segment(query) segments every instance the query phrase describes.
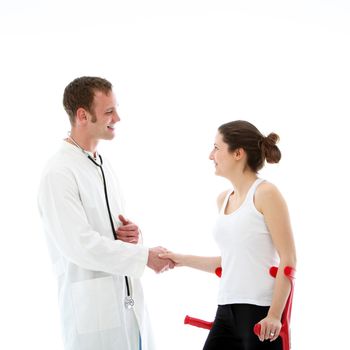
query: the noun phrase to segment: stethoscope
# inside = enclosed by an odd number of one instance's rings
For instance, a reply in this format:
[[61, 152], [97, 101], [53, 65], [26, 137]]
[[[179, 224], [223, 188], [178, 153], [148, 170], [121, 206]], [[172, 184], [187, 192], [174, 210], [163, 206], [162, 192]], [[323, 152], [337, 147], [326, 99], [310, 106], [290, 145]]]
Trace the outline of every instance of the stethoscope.
[[[117, 236], [111, 213], [108, 197], [107, 189], [106, 180], [103, 168], [103, 162], [102, 158], [100, 154], [98, 154], [100, 160], [100, 164], [96, 162], [97, 161], [75, 141], [70, 134], [68, 134], [68, 138], [73, 142], [75, 146], [82, 150], [82, 151], [94, 165], [96, 165], [101, 171], [103, 182], [105, 199], [111, 227], [114, 239], [117, 240]], [[125, 307], [128, 309], [134, 308], [133, 307], [135, 303], [134, 300], [131, 295], [131, 290], [128, 276], [124, 276], [125, 278], [127, 294], [124, 300]]]

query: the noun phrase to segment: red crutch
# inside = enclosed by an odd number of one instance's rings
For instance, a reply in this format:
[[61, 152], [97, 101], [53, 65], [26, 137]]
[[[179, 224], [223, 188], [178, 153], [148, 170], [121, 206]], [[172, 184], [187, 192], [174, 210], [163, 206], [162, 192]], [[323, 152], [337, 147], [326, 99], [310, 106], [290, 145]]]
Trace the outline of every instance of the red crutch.
[[[293, 297], [294, 289], [295, 269], [287, 265], [284, 270], [284, 274], [287, 276], [291, 283], [291, 289], [282, 316], [282, 321], [281, 319], [282, 327], [279, 335], [282, 339], [283, 350], [290, 350], [291, 346], [290, 335], [290, 322], [292, 306]], [[185, 318], [184, 323], [206, 329], [211, 329], [213, 322], [209, 322], [194, 318], [187, 315]], [[278, 268], [274, 266], [270, 268], [270, 275], [275, 278], [277, 274]], [[254, 326], [254, 332], [257, 336], [260, 334], [261, 326], [259, 323]], [[222, 271], [221, 266], [215, 270], [216, 275], [221, 278]]]
[[[184, 320], [184, 324], [187, 324], [201, 328], [207, 329], [211, 329], [213, 322], [209, 322], [195, 318], [194, 318], [187, 315], [186, 316]], [[222, 273], [222, 269], [223, 268], [220, 267], [216, 268], [215, 273], [218, 277], [221, 277]]]
[[[291, 284], [291, 288], [285, 307], [283, 312], [281, 321], [282, 325], [279, 336], [280, 336], [282, 340], [283, 350], [290, 350], [291, 346], [290, 327], [290, 323], [292, 307], [294, 289], [295, 269], [287, 265], [284, 270], [285, 276], [289, 279]], [[270, 275], [275, 278], [277, 274], [278, 268], [274, 266], [270, 268]], [[254, 332], [256, 335], [260, 335], [261, 326], [259, 323], [254, 326]]]

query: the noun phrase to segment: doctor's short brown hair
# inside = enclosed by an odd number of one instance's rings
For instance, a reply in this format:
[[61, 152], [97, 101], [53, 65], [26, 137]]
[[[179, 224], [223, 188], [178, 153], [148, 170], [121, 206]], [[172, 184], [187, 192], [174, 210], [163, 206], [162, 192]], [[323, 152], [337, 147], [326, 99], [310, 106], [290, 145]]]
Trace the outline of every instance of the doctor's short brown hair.
[[97, 77], [84, 76], [77, 78], [67, 85], [64, 91], [63, 100], [63, 104], [64, 108], [68, 115], [72, 126], [75, 124], [75, 119], [76, 113], [79, 108], [84, 108], [93, 115], [93, 103], [95, 92], [100, 91], [107, 95], [111, 92], [113, 87], [110, 82], [103, 78]]

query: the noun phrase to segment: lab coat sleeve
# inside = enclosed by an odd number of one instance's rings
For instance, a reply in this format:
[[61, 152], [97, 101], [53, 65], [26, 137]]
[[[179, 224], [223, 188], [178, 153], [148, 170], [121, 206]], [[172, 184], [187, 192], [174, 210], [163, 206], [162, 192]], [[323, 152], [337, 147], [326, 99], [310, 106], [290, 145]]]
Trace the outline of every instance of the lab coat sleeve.
[[142, 275], [148, 260], [148, 248], [141, 245], [135, 245], [117, 240], [113, 240], [103, 236], [92, 228], [88, 221], [86, 214], [80, 199], [78, 187], [73, 174], [71, 172], [62, 170], [48, 171], [43, 177], [39, 190], [38, 200], [40, 213], [44, 224], [44, 228], [62, 255], [75, 264], [83, 268], [96, 271], [101, 271], [118, 275], [127, 275], [131, 277], [138, 278]]

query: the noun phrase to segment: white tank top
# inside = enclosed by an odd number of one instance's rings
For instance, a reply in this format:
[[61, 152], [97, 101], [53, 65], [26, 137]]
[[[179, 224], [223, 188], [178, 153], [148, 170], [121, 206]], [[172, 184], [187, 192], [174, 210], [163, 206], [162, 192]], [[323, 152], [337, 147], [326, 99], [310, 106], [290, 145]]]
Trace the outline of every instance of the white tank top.
[[263, 306], [271, 306], [272, 299], [274, 280], [269, 274], [269, 268], [274, 265], [278, 266], [279, 262], [279, 258], [264, 220], [264, 216], [256, 209], [254, 202], [254, 197], [257, 186], [265, 180], [257, 179], [252, 185], [249, 190], [244, 201], [239, 208], [229, 215], [224, 214], [230, 195], [235, 191], [231, 189], [226, 196], [214, 228], [214, 237], [221, 251], [222, 263], [222, 275], [219, 288], [218, 301], [219, 305], [243, 303], [253, 304]]

